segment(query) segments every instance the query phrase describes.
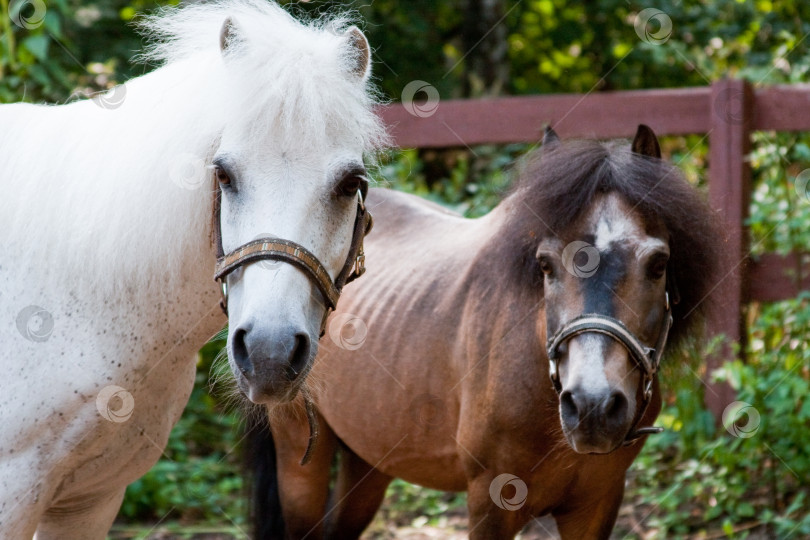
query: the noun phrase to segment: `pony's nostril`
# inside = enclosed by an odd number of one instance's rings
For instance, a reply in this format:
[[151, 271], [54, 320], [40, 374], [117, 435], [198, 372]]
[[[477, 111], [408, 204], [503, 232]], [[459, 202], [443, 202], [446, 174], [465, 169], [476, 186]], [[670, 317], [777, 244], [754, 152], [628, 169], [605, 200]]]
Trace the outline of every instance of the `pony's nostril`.
[[233, 359], [236, 365], [244, 375], [248, 375], [254, 370], [250, 360], [245, 341], [245, 339], [247, 332], [243, 329], [238, 329], [233, 333], [232, 344]]
[[560, 405], [562, 414], [564, 417], [576, 420], [578, 417], [578, 409], [575, 402], [573, 394], [571, 391], [565, 390], [560, 395]]
[[603, 409], [604, 414], [607, 419], [612, 419], [623, 418], [628, 406], [626, 397], [620, 391], [613, 391], [604, 404]]
[[286, 374], [289, 381], [293, 381], [306, 369], [310, 354], [310, 341], [308, 335], [304, 333], [299, 333], [295, 335], [295, 340], [293, 350], [289, 360], [289, 364], [286, 370]]

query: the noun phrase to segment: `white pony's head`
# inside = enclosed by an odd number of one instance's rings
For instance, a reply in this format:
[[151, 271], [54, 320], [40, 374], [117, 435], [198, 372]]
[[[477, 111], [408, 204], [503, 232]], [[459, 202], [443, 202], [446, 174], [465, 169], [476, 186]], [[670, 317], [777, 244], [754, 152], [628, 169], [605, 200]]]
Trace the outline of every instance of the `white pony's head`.
[[[357, 207], [357, 191], [367, 182], [364, 158], [385, 143], [384, 131], [372, 108], [376, 104], [370, 84], [370, 46], [361, 31], [339, 19], [302, 24], [276, 5], [255, 0], [239, 0], [222, 3], [193, 5], [151, 19], [145, 24], [161, 38], [149, 55], [173, 62], [205, 58], [221, 109], [210, 112], [223, 118], [224, 128], [207, 159], [221, 191], [221, 243], [226, 253], [259, 237], [275, 237], [301, 244], [322, 262], [333, 280], [343, 268], [349, 253]], [[302, 383], [316, 354], [320, 325], [327, 305], [317, 286], [300, 268], [286, 262], [263, 260], [240, 267], [227, 276], [229, 324], [228, 349], [231, 367], [240, 389], [256, 404], [291, 400]], [[199, 50], [209, 50], [209, 54], [200, 57]]]

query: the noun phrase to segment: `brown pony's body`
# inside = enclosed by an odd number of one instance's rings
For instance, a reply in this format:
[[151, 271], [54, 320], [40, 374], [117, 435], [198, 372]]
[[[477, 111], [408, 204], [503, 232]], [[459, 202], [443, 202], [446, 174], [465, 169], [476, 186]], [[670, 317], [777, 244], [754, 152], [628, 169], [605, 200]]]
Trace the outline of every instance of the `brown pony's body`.
[[[604, 454], [577, 453], [561, 427], [559, 397], [551, 385], [545, 348], [546, 324], [555, 321], [545, 305], [543, 273], [537, 270], [535, 252], [538, 242], [562, 225], [570, 231], [565, 240], [586, 236], [584, 208], [565, 225], [558, 217], [541, 218], [543, 206], [555, 201], [536, 201], [520, 188], [487, 216], [473, 220], [460, 218], [414, 196], [373, 189], [367, 201], [378, 220], [366, 248], [368, 272], [361, 284], [348, 286], [332, 324], [356, 316], [342, 331], [366, 332], [365, 341], [341, 340], [340, 328], [330, 327], [311, 375], [311, 391], [320, 419], [320, 434], [311, 464], [298, 464], [307, 446], [309, 432], [305, 414], [278, 414], [270, 420], [277, 451], [277, 473], [288, 538], [356, 538], [374, 516], [390, 480], [396, 477], [434, 489], [468, 492], [470, 538], [512, 538], [535, 516], [552, 513], [563, 538], [606, 538], [611, 532], [623, 494], [625, 472], [641, 449], [643, 441], [621, 447], [622, 431]], [[680, 265], [690, 246], [680, 246], [667, 217], [644, 216], [622, 197], [612, 201], [649, 234], [670, 235], [671, 264]], [[692, 309], [707, 286], [702, 279], [681, 275], [713, 260], [698, 253], [692, 267], [670, 268], [680, 280], [686, 309]], [[611, 294], [643, 304], [645, 291], [649, 290], [652, 314], [665, 284], [657, 282], [628, 290], [617, 277]], [[711, 229], [703, 206], [695, 219], [705, 220], [689, 241], [693, 250], [708, 250]], [[656, 382], [652, 402], [636, 425], [651, 426], [661, 407]], [[631, 401], [639, 379], [631, 365], [615, 381], [608, 377], [612, 389], [629, 380]], [[525, 502], [515, 482], [490, 489], [501, 474], [513, 475], [526, 486]], [[336, 450], [340, 455], [337, 481], [329, 498], [330, 469]], [[672, 340], [681, 339], [685, 325], [676, 309]], [[564, 312], [580, 313], [584, 301], [573, 294]], [[591, 206], [608, 205], [610, 190], [590, 197]], [[648, 337], [640, 322], [627, 324], [641, 336]], [[619, 309], [616, 318], [633, 319]], [[290, 407], [304, 410], [301, 399]], [[700, 204], [693, 198], [683, 204]], [[260, 537], [273, 537], [267, 530]]]

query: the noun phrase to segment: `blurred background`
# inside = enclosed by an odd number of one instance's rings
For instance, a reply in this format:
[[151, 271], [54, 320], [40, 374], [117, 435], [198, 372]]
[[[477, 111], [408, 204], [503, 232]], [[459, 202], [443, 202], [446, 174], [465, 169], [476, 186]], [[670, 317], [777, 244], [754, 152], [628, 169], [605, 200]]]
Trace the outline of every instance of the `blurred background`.
[[[305, 18], [348, 9], [366, 33], [374, 50], [374, 79], [389, 101], [398, 102], [407, 83], [421, 79], [436, 88], [441, 99], [528, 94], [573, 93], [707, 85], [723, 77], [745, 78], [755, 86], [807, 82], [810, 66], [810, 2], [785, 0], [573, 1], [559, 0], [378, 0], [370, 1], [289, 3], [289, 10]], [[708, 373], [703, 361], [714, 344], [697, 345], [680, 358], [670, 358], [664, 369], [662, 385], [666, 403], [657, 423], [668, 431], [650, 439], [629, 473], [615, 538], [810, 538], [810, 293], [792, 300], [747, 306], [747, 359]], [[239, 462], [241, 414], [213, 381], [212, 362], [224, 343], [215, 339], [200, 352], [196, 388], [159, 464], [130, 487], [111, 538], [245, 538], [248, 531]], [[138, 15], [172, 3], [121, 0], [0, 0], [0, 102], [62, 102], [110, 87], [155, 67], [130, 62], [144, 44], [131, 25]], [[387, 152], [374, 174], [376, 184], [416, 193], [470, 217], [484, 214], [498, 202], [512, 180], [511, 172], [529, 144], [434, 150], [409, 149]], [[753, 172], [753, 194], [749, 220], [753, 256], [766, 252], [810, 251], [810, 201], [796, 181], [810, 170], [810, 133], [755, 132], [750, 161]], [[395, 481], [367, 538], [464, 538], [465, 495], [442, 493]], [[703, 381], [726, 380], [759, 414], [754, 436], [734, 437], [704, 408]], [[663, 138], [664, 154], [684, 170], [690, 181], [705, 189], [707, 149], [705, 138], [697, 136]], [[662, 11], [672, 25], [665, 43], [643, 41], [633, 26], [639, 11], [652, 7]], [[13, 23], [15, 17], [34, 17], [39, 6], [46, 6], [41, 24], [25, 28]], [[523, 538], [537, 537], [529, 529]]]

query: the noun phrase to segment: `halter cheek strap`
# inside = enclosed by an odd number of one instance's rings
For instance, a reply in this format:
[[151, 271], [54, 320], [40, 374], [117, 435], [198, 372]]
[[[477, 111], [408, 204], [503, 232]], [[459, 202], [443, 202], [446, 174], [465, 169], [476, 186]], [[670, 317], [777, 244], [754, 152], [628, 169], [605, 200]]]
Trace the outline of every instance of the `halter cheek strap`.
[[606, 335], [620, 343], [627, 351], [642, 373], [642, 404], [634, 422], [624, 439], [624, 446], [632, 444], [644, 435], [659, 433], [664, 429], [657, 427], [637, 427], [643, 418], [652, 398], [652, 388], [655, 377], [658, 371], [673, 320], [671, 312], [669, 293], [665, 291], [665, 312], [654, 349], [647, 347], [620, 321], [612, 317], [599, 314], [586, 314], [575, 318], [564, 325], [548, 340], [547, 349], [549, 361], [549, 374], [554, 388], [558, 395], [563, 391], [559, 374], [559, 349], [561, 345], [577, 335], [590, 332]]

